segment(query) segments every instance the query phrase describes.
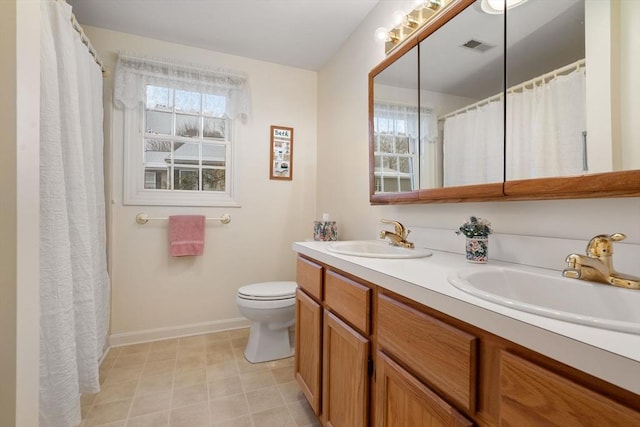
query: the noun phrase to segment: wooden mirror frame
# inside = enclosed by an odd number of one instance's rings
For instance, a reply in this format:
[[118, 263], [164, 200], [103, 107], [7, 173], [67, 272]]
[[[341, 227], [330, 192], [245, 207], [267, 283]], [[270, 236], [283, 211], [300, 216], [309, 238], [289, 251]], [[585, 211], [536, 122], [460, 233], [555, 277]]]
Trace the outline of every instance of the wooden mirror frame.
[[374, 78], [381, 72], [435, 31], [444, 25], [463, 10], [472, 4], [476, 0], [454, 0], [442, 13], [419, 30], [417, 34], [406, 40], [391, 54], [371, 71], [368, 76], [369, 128], [369, 185], [370, 203], [374, 205], [444, 203], [489, 201], [534, 200], [621, 197], [640, 197], [640, 170], [599, 173], [577, 176], [541, 178], [505, 181], [498, 183], [482, 184], [452, 187], [425, 189], [393, 193], [375, 194], [374, 161]]

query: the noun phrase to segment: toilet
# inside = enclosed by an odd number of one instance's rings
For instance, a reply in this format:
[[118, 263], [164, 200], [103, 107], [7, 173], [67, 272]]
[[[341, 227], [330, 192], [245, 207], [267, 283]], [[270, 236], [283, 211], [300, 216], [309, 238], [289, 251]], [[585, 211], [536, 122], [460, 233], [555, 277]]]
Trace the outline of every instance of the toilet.
[[294, 347], [289, 334], [289, 328], [295, 324], [295, 293], [297, 285], [295, 281], [281, 281], [277, 282], [266, 282], [247, 285], [240, 288], [237, 293], [236, 301], [241, 314], [252, 321], [248, 342], [244, 352], [246, 359], [252, 363], [256, 363], [291, 357], [294, 353]]

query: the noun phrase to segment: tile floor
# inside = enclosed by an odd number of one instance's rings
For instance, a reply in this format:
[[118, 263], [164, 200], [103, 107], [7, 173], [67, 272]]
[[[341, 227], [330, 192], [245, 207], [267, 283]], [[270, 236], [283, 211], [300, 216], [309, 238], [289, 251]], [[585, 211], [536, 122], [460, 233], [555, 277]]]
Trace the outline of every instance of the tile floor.
[[195, 427], [206, 426], [253, 427], [320, 426], [294, 380], [294, 358], [251, 365], [242, 355], [248, 336], [248, 329], [223, 332], [113, 348], [108, 353], [100, 368], [101, 392], [82, 396], [82, 427], [98, 426], [107, 427]]

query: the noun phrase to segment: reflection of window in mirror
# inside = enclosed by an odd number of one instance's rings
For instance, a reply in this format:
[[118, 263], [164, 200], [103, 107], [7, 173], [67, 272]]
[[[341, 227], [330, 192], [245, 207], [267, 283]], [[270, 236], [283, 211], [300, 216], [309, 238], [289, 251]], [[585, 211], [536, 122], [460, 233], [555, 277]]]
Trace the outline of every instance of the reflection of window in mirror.
[[375, 77], [373, 115], [373, 129], [374, 193], [389, 193], [414, 190], [419, 189], [418, 162], [418, 111], [417, 74], [418, 70], [417, 55], [417, 48], [413, 48]]

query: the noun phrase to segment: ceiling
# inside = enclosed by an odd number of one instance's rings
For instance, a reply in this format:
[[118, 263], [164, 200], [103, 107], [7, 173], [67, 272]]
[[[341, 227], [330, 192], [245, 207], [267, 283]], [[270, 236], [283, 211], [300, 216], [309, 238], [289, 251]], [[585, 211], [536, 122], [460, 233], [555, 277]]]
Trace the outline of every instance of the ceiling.
[[103, 28], [230, 54], [310, 70], [319, 70], [334, 54], [380, 0], [67, 0], [80, 24]]

